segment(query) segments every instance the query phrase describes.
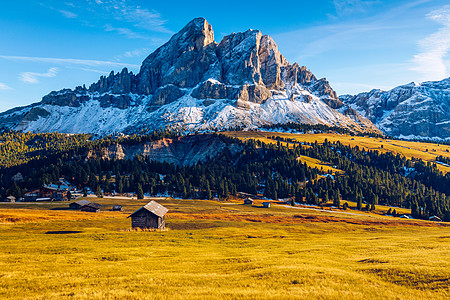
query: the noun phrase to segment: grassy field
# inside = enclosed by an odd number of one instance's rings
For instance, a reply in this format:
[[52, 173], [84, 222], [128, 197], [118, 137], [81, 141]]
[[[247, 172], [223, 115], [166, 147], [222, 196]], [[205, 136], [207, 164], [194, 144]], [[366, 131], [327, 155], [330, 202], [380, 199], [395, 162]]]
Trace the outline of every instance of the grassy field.
[[[434, 162], [438, 156], [450, 157], [450, 146], [432, 143], [425, 143], [375, 138], [344, 135], [327, 133], [329, 134], [301, 134], [283, 133], [271, 132], [240, 131], [236, 132], [225, 132], [224, 134], [242, 139], [257, 139], [267, 143], [276, 143], [278, 141], [268, 138], [274, 136], [293, 139], [300, 143], [302, 142], [311, 143], [316, 142], [323, 143], [326, 138], [330, 142], [340, 142], [345, 145], [357, 146], [361, 149], [372, 150], [376, 150], [382, 153], [389, 152], [396, 154], [398, 153], [407, 158], [415, 157], [430, 162]], [[450, 172], [450, 167], [445, 166], [440, 164], [436, 164], [439, 170], [445, 173]], [[287, 143], [283, 142], [284, 146]]]
[[444, 299], [450, 298], [450, 226], [419, 220], [408, 220], [352, 211], [341, 212], [298, 209], [276, 205], [269, 209], [232, 202], [218, 202], [199, 200], [157, 200], [170, 209], [167, 218], [168, 230], [160, 232], [136, 231], [130, 230], [130, 220], [125, 217], [148, 201], [99, 199], [106, 211], [116, 204], [124, 205], [124, 212], [84, 213], [64, 210], [68, 203], [30, 204], [0, 204], [0, 298], [19, 299], [166, 299], [189, 298], [203, 299], [220, 298], [283, 299]]

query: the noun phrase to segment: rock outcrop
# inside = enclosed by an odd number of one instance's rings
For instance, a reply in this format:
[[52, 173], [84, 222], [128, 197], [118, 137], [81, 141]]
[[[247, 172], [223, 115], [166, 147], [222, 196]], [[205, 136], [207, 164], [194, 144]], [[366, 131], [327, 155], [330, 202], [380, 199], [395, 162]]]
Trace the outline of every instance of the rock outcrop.
[[116, 159], [133, 159], [136, 155], [140, 155], [144, 157], [151, 157], [151, 159], [156, 161], [172, 163], [177, 166], [195, 165], [199, 162], [203, 162], [210, 158], [218, 156], [226, 149], [232, 154], [234, 154], [241, 149], [236, 145], [231, 145], [227, 146], [219, 137], [211, 135], [198, 135], [194, 136], [188, 136], [175, 139], [164, 139], [153, 142], [142, 143], [135, 145], [130, 145], [114, 144], [110, 146], [96, 151], [92, 150], [87, 155], [88, 158]]
[[346, 95], [341, 97], [344, 103], [350, 106], [374, 123], [387, 134], [392, 136], [410, 138], [431, 138], [450, 139], [450, 77], [441, 81], [429, 82], [425, 82], [420, 84], [412, 83], [397, 87], [389, 91], [374, 90], [353, 96]]
[[145, 59], [138, 75], [138, 93], [145, 94], [153, 94], [160, 87], [168, 84], [172, 84], [182, 88], [193, 87], [199, 83], [202, 79], [214, 78], [213, 70], [210, 69], [218, 61], [215, 52], [216, 43], [214, 41], [214, 34], [211, 26], [204, 18], [197, 18], [190, 22], [179, 32], [172, 37], [169, 42], [159, 48]]

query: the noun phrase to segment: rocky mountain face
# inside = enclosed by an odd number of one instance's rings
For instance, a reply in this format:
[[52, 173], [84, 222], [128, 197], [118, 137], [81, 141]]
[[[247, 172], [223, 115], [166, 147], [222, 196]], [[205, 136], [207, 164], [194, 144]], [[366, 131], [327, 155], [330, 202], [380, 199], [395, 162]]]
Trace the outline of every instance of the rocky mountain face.
[[186, 136], [175, 139], [163, 139], [158, 141], [143, 143], [135, 145], [127, 145], [115, 144], [97, 151], [91, 150], [88, 154], [87, 158], [118, 159], [131, 159], [138, 155], [145, 157], [151, 157], [151, 159], [156, 161], [172, 163], [177, 166], [195, 165], [199, 162], [203, 162], [210, 158], [216, 157], [220, 155], [225, 151], [233, 155], [240, 151], [240, 146], [234, 144], [226, 145], [219, 137], [208, 134], [202, 135]]
[[301, 67], [296, 63], [290, 64], [280, 52], [273, 39], [257, 30], [250, 30], [225, 36], [220, 43], [216, 43], [211, 25], [204, 18], [197, 18], [188, 23], [183, 29], [145, 59], [138, 74], [134, 74], [125, 69], [118, 73], [111, 72], [107, 77], [103, 76], [88, 88], [80, 87], [53, 92], [43, 97], [42, 101], [26, 107], [5, 112], [0, 115], [0, 126], [16, 130], [40, 132], [53, 131], [80, 133], [110, 134], [115, 132], [132, 133], [164, 127], [175, 127], [193, 131], [204, 131], [234, 127], [254, 128], [266, 124], [294, 122], [345, 127], [355, 131], [379, 131], [373, 124], [341, 101], [325, 79], [318, 79], [305, 67]]
[[369, 119], [387, 134], [392, 136], [412, 139], [417, 138], [427, 138], [450, 139], [450, 77], [441, 81], [419, 83], [412, 83], [397, 87], [389, 91], [374, 90], [353, 96], [341, 96], [340, 99], [359, 113]]

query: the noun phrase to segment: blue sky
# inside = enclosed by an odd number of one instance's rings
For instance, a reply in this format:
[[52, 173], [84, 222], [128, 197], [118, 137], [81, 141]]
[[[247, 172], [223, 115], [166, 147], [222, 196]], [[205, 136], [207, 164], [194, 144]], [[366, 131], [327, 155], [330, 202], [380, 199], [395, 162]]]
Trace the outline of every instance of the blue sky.
[[43, 96], [51, 91], [91, 83], [113, 70], [117, 72], [125, 66], [136, 73], [143, 59], [192, 19], [200, 16], [205, 17], [213, 27], [216, 41], [220, 41], [224, 36], [232, 32], [244, 31], [250, 28], [258, 29], [274, 38], [282, 52], [291, 63], [297, 62], [308, 67], [318, 77], [326, 77], [338, 94], [352, 94], [376, 88], [387, 89], [413, 81], [440, 80], [450, 76], [450, 6], [447, 0], [393, 0], [389, 1], [377, 0], [304, 0], [276, 2], [270, 1], [179, 1], [112, 0], [17, 0], [3, 2], [0, 13], [0, 111], [40, 101]]

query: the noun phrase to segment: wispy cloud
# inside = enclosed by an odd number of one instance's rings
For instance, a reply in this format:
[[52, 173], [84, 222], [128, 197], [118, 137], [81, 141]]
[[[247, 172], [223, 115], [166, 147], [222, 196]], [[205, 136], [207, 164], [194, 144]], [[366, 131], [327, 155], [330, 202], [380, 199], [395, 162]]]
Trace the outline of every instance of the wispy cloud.
[[9, 86], [3, 83], [0, 83], [0, 90], [11, 90], [13, 89]]
[[26, 72], [20, 74], [20, 80], [27, 83], [32, 83], [34, 84], [39, 83], [38, 77], [39, 78], [51, 78], [56, 76], [58, 72], [58, 68], [54, 67], [49, 69], [48, 70], [48, 71], [44, 73]]
[[56, 64], [68, 65], [80, 65], [92, 67], [104, 66], [111, 67], [122, 67], [139, 68], [139, 65], [123, 63], [118, 62], [95, 60], [76, 59], [68, 58], [54, 58], [38, 57], [16, 56], [12, 56], [0, 55], [0, 59], [4, 59], [12, 61], [23, 61], [36, 62]]
[[139, 0], [82, 0], [71, 2], [63, 2], [55, 0], [49, 0], [44, 3], [40, 2], [42, 6], [62, 14], [65, 18], [72, 19], [76, 19], [85, 26], [101, 28], [106, 31], [111, 32], [115, 32], [128, 38], [137, 39], [150, 39], [151, 32], [166, 33], [172, 34], [173, 32], [166, 27], [167, 22], [158, 11], [141, 7]]
[[88, 0], [92, 5], [106, 13], [108, 16], [112, 16], [116, 20], [126, 22], [136, 27], [152, 31], [167, 33], [174, 33], [165, 27], [166, 22], [157, 11], [147, 9], [133, 3], [135, 1], [115, 0], [96, 0], [93, 2]]
[[120, 27], [119, 28], [115, 27], [110, 24], [106, 24], [104, 27], [105, 31], [110, 32], [115, 31], [113, 32], [117, 32], [122, 35], [128, 38], [133, 39], [150, 39], [150, 37], [137, 33], [134, 31], [128, 28], [124, 28]]
[[361, 13], [365, 13], [372, 5], [379, 3], [379, 1], [371, 0], [372, 1], [364, 0], [334, 0], [333, 2], [336, 12], [337, 16], [344, 16], [357, 13], [357, 14]]
[[420, 51], [418, 54], [414, 55], [412, 62], [416, 65], [411, 69], [422, 74], [422, 80], [439, 80], [448, 76], [447, 67], [449, 66], [445, 59], [446, 56], [450, 54], [450, 5], [446, 5], [427, 14], [427, 18], [436, 22], [442, 26], [438, 31], [419, 41], [418, 44]]
[[68, 67], [71, 69], [82, 70], [82, 71], [95, 73], [102, 74], [108, 74], [111, 72], [100, 70], [89, 68], [72, 67]]
[[78, 15], [70, 11], [64, 10], [59, 10], [60, 13], [65, 17], [71, 19], [77, 18], [78, 16]]
[[136, 49], [124, 52], [125, 53], [116, 56], [115, 58], [116, 60], [120, 60], [124, 58], [132, 58], [136, 57], [145, 56], [149, 54], [150, 50], [149, 48], [139, 48], [141, 49]]

